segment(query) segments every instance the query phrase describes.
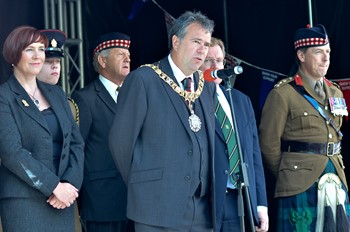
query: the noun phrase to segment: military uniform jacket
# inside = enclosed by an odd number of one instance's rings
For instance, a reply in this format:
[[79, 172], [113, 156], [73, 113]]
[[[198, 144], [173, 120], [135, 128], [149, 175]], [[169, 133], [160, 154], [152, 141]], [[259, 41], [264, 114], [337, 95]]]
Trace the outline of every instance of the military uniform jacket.
[[281, 141], [294, 141], [314, 143], [320, 143], [337, 142], [341, 139], [335, 130], [305, 98], [292, 86], [304, 87], [304, 93], [309, 95], [315, 99], [333, 121], [339, 129], [342, 123], [342, 117], [331, 114], [328, 99], [331, 97], [342, 98], [343, 94], [333, 83], [324, 78], [324, 85], [326, 97], [325, 104], [321, 101], [307, 81], [304, 81], [300, 73], [294, 77], [287, 78], [278, 83], [275, 87], [269, 94], [265, 103], [262, 113], [261, 123], [259, 129], [259, 138], [264, 160], [266, 166], [274, 175], [277, 179], [276, 184], [275, 197], [279, 197], [295, 195], [305, 191], [318, 179], [324, 170], [330, 158], [333, 163], [337, 172], [343, 183], [347, 186], [343, 166], [341, 155], [335, 155], [329, 158], [325, 155], [305, 153], [287, 152], [281, 152]]

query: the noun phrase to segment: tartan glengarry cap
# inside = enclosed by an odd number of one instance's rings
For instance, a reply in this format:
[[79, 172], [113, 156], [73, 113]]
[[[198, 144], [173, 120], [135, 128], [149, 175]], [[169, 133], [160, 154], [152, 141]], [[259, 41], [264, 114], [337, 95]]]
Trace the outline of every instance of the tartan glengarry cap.
[[105, 34], [99, 37], [95, 42], [93, 46], [94, 50], [93, 51], [93, 56], [94, 58], [96, 53], [106, 49], [113, 48], [122, 48], [129, 49], [131, 41], [129, 36], [119, 32], [114, 32], [106, 34]]
[[320, 24], [319, 24], [312, 27], [302, 28], [297, 30], [295, 33], [294, 38], [294, 45], [295, 49], [298, 49], [304, 47], [320, 46], [328, 44], [329, 42], [328, 36], [326, 30], [324, 26]]
[[64, 52], [62, 48], [66, 40], [66, 35], [63, 31], [56, 29], [48, 29], [46, 30], [41, 30], [40, 32], [45, 35], [48, 39], [48, 46], [45, 50], [45, 52], [46, 58], [55, 57], [64, 57]]

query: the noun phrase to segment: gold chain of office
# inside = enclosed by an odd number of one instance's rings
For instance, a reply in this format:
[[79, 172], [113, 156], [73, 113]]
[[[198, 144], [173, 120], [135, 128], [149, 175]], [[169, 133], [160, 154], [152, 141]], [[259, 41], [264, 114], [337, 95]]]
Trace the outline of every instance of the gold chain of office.
[[171, 78], [162, 71], [159, 67], [152, 64], [146, 64], [142, 66], [147, 66], [153, 69], [163, 81], [167, 83], [172, 89], [182, 97], [184, 98], [188, 108], [190, 112], [190, 115], [188, 119], [189, 125], [192, 131], [194, 132], [198, 132], [201, 128], [201, 123], [202, 125], [200, 118], [194, 113], [193, 106], [194, 101], [201, 95], [204, 85], [204, 79], [203, 74], [200, 70], [199, 72], [199, 81], [197, 90], [194, 92], [189, 92], [182, 90], [182, 88], [177, 85]]
[[202, 71], [198, 71], [199, 75], [199, 79], [198, 86], [197, 90], [194, 92], [188, 92], [184, 90], [178, 85], [177, 85], [175, 81], [166, 74], [158, 67], [156, 65], [150, 64], [146, 64], [141, 66], [146, 66], [151, 68], [158, 74], [161, 79], [165, 82], [177, 93], [182, 97], [183, 97], [188, 104], [190, 111], [192, 111], [192, 104], [201, 94], [202, 93], [205, 81], [203, 75]]

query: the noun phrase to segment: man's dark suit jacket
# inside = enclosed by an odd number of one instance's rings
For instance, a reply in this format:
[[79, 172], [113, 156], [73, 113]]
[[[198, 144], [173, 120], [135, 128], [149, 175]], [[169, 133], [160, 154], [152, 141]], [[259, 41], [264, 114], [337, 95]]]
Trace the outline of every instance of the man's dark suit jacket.
[[112, 158], [108, 143], [108, 135], [114, 119], [116, 107], [116, 103], [110, 95], [100, 80], [97, 77], [93, 82], [84, 88], [74, 93], [72, 97], [79, 107], [80, 121], [80, 130], [85, 142], [85, 152], [84, 179], [81, 191], [79, 203], [81, 210], [81, 216], [84, 220], [102, 222], [126, 220], [126, 186]]
[[31, 99], [13, 75], [12, 77], [0, 87], [0, 155], [1, 160], [0, 175], [0, 198], [14, 197], [15, 198], [34, 198], [49, 197], [60, 181], [67, 181], [79, 189], [81, 185], [83, 177], [83, 149], [84, 143], [74, 120], [65, 95], [60, 87], [37, 81], [38, 87], [49, 103], [56, 116], [62, 131], [62, 151], [57, 175], [53, 166], [53, 144], [51, 132], [42, 114], [37, 108]]
[[[109, 137], [111, 151], [128, 189], [127, 217], [137, 222], [157, 226], [170, 227], [180, 220], [185, 211], [188, 200], [191, 195], [191, 180], [193, 160], [192, 152], [193, 144], [197, 142], [189, 126], [189, 112], [182, 97], [177, 93], [149, 67], [142, 67], [133, 71], [127, 76], [119, 95], [116, 115]], [[200, 119], [206, 126], [209, 144], [210, 175], [213, 175], [213, 164], [215, 124], [215, 116], [213, 102], [216, 87], [210, 83], [206, 83], [202, 93], [196, 102], [200, 102], [203, 109], [204, 118]], [[167, 57], [156, 64], [165, 73], [177, 83]], [[198, 73], [194, 73], [194, 81], [198, 82]], [[210, 181], [214, 181], [214, 177], [212, 176]]]
[[[267, 201], [264, 172], [262, 162], [261, 152], [259, 144], [256, 121], [250, 98], [236, 89], [232, 89], [231, 94], [232, 92], [233, 105], [240, 138], [240, 142], [244, 160], [247, 165], [247, 170], [249, 181], [249, 193], [251, 201], [252, 211], [254, 216], [255, 222], [258, 222], [257, 207], [258, 205], [263, 206], [267, 206]], [[215, 132], [215, 177], [216, 211], [217, 217], [223, 209], [223, 205], [225, 201], [229, 166], [227, 155], [227, 148], [223, 133], [217, 120], [216, 119]], [[221, 86], [220, 86], [225, 94], [226, 90]], [[229, 103], [228, 95], [226, 96], [228, 100]]]

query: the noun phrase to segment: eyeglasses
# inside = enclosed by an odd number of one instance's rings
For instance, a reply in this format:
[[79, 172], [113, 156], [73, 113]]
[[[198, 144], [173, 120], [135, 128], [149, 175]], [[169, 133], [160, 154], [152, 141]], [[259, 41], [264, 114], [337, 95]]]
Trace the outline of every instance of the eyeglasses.
[[221, 64], [224, 65], [226, 64], [226, 60], [224, 59], [219, 59], [207, 58], [204, 60], [204, 64], [210, 66], [211, 66], [215, 63], [214, 62], [217, 64]]

